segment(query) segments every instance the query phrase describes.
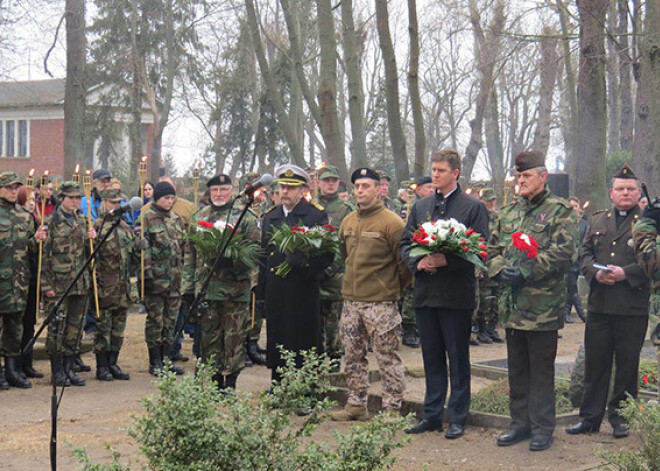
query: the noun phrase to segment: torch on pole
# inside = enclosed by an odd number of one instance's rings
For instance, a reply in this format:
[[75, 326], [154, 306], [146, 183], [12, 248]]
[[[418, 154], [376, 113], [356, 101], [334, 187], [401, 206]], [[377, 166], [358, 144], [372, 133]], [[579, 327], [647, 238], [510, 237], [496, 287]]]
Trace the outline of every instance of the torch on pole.
[[[83, 186], [88, 208], [87, 212], [88, 228], [90, 230], [93, 226], [92, 215], [91, 188], [92, 184], [91, 182], [92, 178], [91, 174], [91, 170], [86, 170], [86, 171], [83, 177]], [[95, 261], [91, 260], [92, 274], [92, 278], [94, 301], [97, 320], [100, 316], [100, 313], [98, 297], [98, 287], [96, 273]], [[89, 239], [90, 253], [94, 252], [94, 243], [92, 239]]]
[[[144, 155], [141, 159], [139, 165], [140, 196], [144, 203], [144, 189], [147, 173], [147, 166], [148, 156]], [[140, 253], [141, 270], [140, 285], [140, 300], [144, 303], [145, 294], [144, 290], [145, 280], [145, 254], [143, 248]], [[142, 219], [142, 214], [140, 214], [140, 228], [141, 238], [144, 239], [144, 225]]]
[[[41, 175], [39, 192], [41, 199], [40, 224], [40, 228], [44, 226], [46, 201], [48, 196], [48, 186], [50, 182], [49, 174], [49, 170], [44, 170], [42, 177]], [[39, 241], [37, 276], [36, 293], [36, 312], [40, 314], [40, 300], [41, 280], [41, 276], [43, 253], [43, 241]]]

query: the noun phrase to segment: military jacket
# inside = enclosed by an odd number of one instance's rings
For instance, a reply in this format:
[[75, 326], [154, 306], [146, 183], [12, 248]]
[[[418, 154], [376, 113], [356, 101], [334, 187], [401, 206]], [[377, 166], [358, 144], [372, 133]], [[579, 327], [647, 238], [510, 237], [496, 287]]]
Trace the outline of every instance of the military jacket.
[[643, 218], [634, 222], [632, 230], [634, 246], [634, 252], [638, 263], [645, 273], [651, 280], [651, 291], [649, 305], [649, 330], [650, 338], [654, 345], [660, 346], [660, 240], [658, 240], [658, 230], [654, 220]]
[[149, 247], [145, 252], [145, 285], [149, 294], [172, 296], [179, 296], [181, 292], [183, 265], [183, 251], [184, 247], [183, 232], [183, 226], [181, 218], [172, 211], [166, 211], [157, 205], [153, 203], [147, 211], [143, 212], [142, 219], [145, 237], [149, 242]]
[[[104, 244], [100, 247], [96, 257], [96, 273], [98, 290], [99, 308], [104, 309], [115, 307], [121, 307], [128, 308], [132, 302], [130, 295], [131, 290], [130, 273], [130, 265], [139, 263], [140, 257], [140, 252], [135, 250], [134, 246], [136, 237], [133, 230], [126, 221], [121, 220], [117, 228], [113, 230]], [[97, 232], [97, 241], [101, 240], [111, 229], [113, 221], [107, 221], [102, 225], [104, 210], [100, 211], [99, 218], [94, 223], [94, 227]]]
[[34, 239], [35, 228], [34, 219], [24, 208], [0, 198], [0, 251], [1, 255], [0, 260], [0, 313], [21, 312], [25, 310], [30, 279], [30, 269], [28, 253], [35, 251], [36, 243]]
[[[571, 262], [576, 258], [578, 238], [577, 216], [568, 202], [551, 195], [547, 184], [543, 191], [530, 200], [521, 198], [502, 208], [489, 240], [488, 276], [492, 278], [509, 265], [519, 267], [524, 277], [524, 284], [516, 295], [516, 306], [503, 316], [509, 318], [503, 327], [522, 330], [555, 330], [563, 326], [562, 315], [566, 294], [566, 278]], [[513, 232], [522, 232], [534, 238], [539, 244], [537, 257], [532, 260], [512, 245], [512, 236]]]
[[[250, 302], [251, 277], [257, 270], [252, 270], [239, 260], [232, 260], [231, 266], [219, 267], [211, 276], [210, 283], [205, 298], [214, 301]], [[183, 288], [184, 293], [198, 293], [201, 289], [209, 268], [204, 266], [204, 262], [201, 257], [197, 257], [193, 244], [191, 242], [186, 249]], [[237, 223], [242, 209], [234, 206], [228, 220], [229, 204], [219, 207], [210, 205], [203, 208], [192, 215], [191, 231], [196, 230], [197, 222], [202, 221], [213, 223], [219, 220], [227, 222], [233, 226]], [[256, 218], [252, 212], [248, 210], [239, 228], [239, 233], [246, 238], [259, 242], [261, 237]]]
[[[82, 268], [90, 251], [89, 241], [87, 237], [88, 228], [86, 218], [78, 211], [68, 218], [60, 205], [56, 210], [45, 220], [48, 227], [48, 236], [43, 246], [41, 292], [53, 290], [57, 296], [61, 295]], [[71, 295], [86, 295], [91, 285], [91, 274], [88, 266], [69, 293]]]
[[[335, 257], [332, 265], [326, 271], [325, 275], [321, 280], [321, 300], [341, 300], [342, 276], [344, 269], [343, 260], [339, 257]], [[327, 212], [330, 223], [339, 229], [345, 217], [349, 215], [354, 210], [353, 206], [339, 198], [337, 193], [333, 195], [320, 195], [318, 199], [320, 204]]]
[[[617, 229], [614, 209], [594, 213], [589, 221], [579, 253], [580, 269], [591, 287], [588, 302], [588, 311], [603, 314], [648, 316], [649, 279], [637, 262], [633, 247], [632, 224], [640, 218], [641, 210], [636, 205], [621, 222]], [[610, 264], [622, 267], [626, 275], [626, 279], [611, 286], [600, 284], [595, 278], [598, 269], [592, 267], [594, 263], [605, 265]]]

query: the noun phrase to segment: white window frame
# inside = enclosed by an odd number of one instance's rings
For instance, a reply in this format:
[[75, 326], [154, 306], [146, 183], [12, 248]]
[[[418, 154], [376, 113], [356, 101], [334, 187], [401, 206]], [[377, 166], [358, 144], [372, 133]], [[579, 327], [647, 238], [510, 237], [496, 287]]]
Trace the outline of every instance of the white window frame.
[[[0, 158], [10, 158], [23, 159], [30, 158], [30, 142], [31, 120], [26, 118], [8, 118], [0, 120], [0, 125], [2, 128], [2, 141], [0, 144]], [[7, 122], [9, 122], [14, 121], [14, 130], [13, 134], [14, 140], [14, 156], [7, 156], [7, 147], [8, 141], [7, 136]], [[20, 155], [20, 122], [22, 121], [26, 122], [26, 132], [25, 141], [26, 151], [25, 155]]]

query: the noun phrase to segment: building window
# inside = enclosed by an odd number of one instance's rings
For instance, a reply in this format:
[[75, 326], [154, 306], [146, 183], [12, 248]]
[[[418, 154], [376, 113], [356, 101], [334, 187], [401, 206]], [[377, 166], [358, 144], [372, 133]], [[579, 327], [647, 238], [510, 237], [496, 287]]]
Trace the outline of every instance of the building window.
[[25, 120], [18, 120], [18, 157], [27, 157], [28, 153], [28, 122]]
[[6, 124], [6, 157], [15, 157], [15, 121], [11, 120], [7, 120], [5, 124]]

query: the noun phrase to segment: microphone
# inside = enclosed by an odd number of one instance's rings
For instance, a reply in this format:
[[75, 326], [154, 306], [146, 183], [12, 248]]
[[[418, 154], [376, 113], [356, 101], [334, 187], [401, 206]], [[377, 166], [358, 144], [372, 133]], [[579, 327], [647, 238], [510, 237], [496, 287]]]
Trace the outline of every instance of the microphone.
[[121, 215], [126, 212], [133, 211], [141, 209], [143, 205], [142, 199], [136, 196], [127, 202], [121, 205], [121, 206], [114, 209], [108, 212], [107, 215], [110, 218], [116, 217]]
[[273, 181], [273, 176], [265, 172], [260, 179], [253, 183], [247, 186], [239, 193], [238, 197], [252, 196], [256, 190], [264, 186], [270, 185]]

